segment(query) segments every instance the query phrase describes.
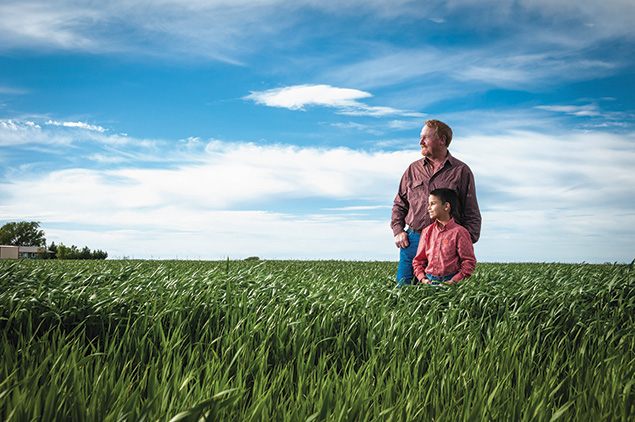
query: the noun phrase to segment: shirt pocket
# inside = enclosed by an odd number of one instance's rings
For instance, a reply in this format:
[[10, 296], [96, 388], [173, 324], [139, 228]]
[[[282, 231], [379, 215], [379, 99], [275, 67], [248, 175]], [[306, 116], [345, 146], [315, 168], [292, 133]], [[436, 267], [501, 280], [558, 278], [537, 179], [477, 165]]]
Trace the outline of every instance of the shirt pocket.
[[456, 254], [456, 240], [454, 239], [442, 239], [440, 243], [441, 243], [441, 250], [443, 254], [443, 256], [448, 257], [455, 256]]
[[409, 186], [407, 191], [408, 197], [408, 202], [410, 203], [411, 207], [427, 209], [429, 193], [429, 187], [427, 183], [423, 182], [417, 182]]
[[426, 195], [426, 200], [429, 189], [428, 183], [424, 181], [415, 181], [409, 186], [408, 187], [408, 194], [411, 195], [415, 195], [417, 196], [422, 195]]

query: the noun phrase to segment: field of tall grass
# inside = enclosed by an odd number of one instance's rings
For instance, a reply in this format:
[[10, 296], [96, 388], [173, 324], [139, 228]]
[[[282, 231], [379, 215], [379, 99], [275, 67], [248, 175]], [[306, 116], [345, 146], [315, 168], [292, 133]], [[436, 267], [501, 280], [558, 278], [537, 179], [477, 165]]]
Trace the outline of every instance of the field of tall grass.
[[153, 261], [0, 261], [0, 420], [7, 421], [217, 421], [557, 421], [635, 421], [635, 265], [545, 264], [478, 264], [472, 279], [446, 289], [422, 287], [395, 288], [396, 263], [325, 261], [237, 261], [231, 262]]

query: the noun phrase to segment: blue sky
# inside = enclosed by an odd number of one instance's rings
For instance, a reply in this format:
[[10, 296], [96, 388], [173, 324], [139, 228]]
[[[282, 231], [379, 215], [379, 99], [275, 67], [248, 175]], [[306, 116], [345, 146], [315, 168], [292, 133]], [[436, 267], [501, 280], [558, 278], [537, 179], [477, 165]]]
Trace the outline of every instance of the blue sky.
[[246, 258], [296, 259], [398, 260], [389, 224], [391, 208], [400, 177], [409, 163], [420, 158], [419, 131], [427, 118], [446, 121], [455, 130], [450, 152], [473, 168], [483, 220], [482, 237], [474, 247], [479, 262], [629, 262], [635, 258], [635, 6], [631, 0], [458, 0], [444, 1], [368, 0], [363, 1], [199, 0], [126, 1], [4, 0], [0, 5], [0, 215], [0, 225], [10, 221], [39, 221], [49, 242], [106, 250], [111, 258], [198, 259]]

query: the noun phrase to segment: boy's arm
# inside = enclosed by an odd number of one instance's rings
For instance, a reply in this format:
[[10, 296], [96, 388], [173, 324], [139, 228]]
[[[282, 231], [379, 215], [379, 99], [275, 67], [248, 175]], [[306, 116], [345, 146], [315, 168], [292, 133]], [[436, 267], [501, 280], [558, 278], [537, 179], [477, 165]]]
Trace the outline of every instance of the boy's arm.
[[473, 246], [469, 232], [466, 230], [461, 230], [458, 235], [457, 240], [457, 254], [459, 255], [460, 263], [460, 270], [449, 282], [457, 282], [466, 278], [469, 278], [475, 269], [476, 264], [476, 260]]
[[425, 275], [425, 269], [428, 265], [428, 261], [426, 253], [426, 249], [425, 245], [426, 241], [425, 231], [421, 236], [416, 256], [412, 260], [414, 274], [417, 279], [421, 282], [426, 283], [427, 279]]

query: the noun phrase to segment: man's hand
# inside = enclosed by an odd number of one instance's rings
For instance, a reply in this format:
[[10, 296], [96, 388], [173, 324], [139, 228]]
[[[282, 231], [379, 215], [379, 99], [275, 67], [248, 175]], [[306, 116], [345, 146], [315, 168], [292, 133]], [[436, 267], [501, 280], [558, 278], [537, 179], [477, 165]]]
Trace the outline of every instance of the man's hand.
[[394, 238], [395, 242], [395, 245], [399, 248], [403, 249], [408, 247], [409, 246], [408, 233], [404, 231], [395, 236]]

